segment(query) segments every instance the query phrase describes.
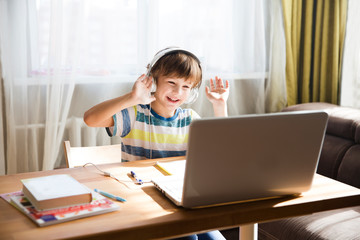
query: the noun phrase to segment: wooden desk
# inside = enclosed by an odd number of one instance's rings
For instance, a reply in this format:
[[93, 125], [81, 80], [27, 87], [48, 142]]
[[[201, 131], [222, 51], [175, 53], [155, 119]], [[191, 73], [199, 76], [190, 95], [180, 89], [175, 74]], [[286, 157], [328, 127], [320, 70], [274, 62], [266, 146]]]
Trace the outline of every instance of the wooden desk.
[[[124, 204], [119, 202], [120, 210], [110, 213], [81, 219], [41, 228], [37, 227], [34, 223], [19, 211], [3, 200], [0, 200], [0, 239], [80, 239], [143, 239], [166, 238], [217, 229], [224, 229], [242, 225], [301, 215], [310, 214], [316, 212], [359, 205], [360, 201], [360, 189], [349, 186], [322, 176], [316, 175], [312, 189], [297, 198], [282, 198], [199, 209], [185, 209], [176, 207], [166, 198], [150, 183], [139, 186], [129, 182], [128, 187], [110, 178], [102, 176], [93, 166], [82, 168], [66, 169], [2, 176], [0, 178], [0, 193], [12, 192], [22, 189], [20, 179], [55, 174], [69, 174], [90, 188], [97, 188], [128, 199]], [[100, 165], [101, 169], [108, 171], [127, 181], [132, 181], [126, 174], [133, 169], [144, 181], [152, 176], [162, 174], [152, 166], [154, 161], [148, 160], [130, 163]]]

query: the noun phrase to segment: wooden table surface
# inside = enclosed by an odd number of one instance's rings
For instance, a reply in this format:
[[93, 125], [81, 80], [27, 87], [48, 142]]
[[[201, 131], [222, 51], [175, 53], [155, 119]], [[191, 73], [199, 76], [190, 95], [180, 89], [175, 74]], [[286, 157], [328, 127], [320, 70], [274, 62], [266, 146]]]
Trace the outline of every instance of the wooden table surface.
[[289, 197], [272, 199], [205, 208], [195, 209], [186, 209], [177, 207], [165, 197], [150, 183], [139, 185], [134, 184], [128, 174], [132, 170], [145, 181], [154, 176], [163, 175], [154, 166], [154, 159], [136, 162], [100, 165], [101, 169], [112, 173], [125, 182], [121, 183], [111, 178], [103, 176], [95, 167], [89, 166], [70, 169], [65, 169], [0, 176], [0, 194], [21, 190], [22, 186], [20, 180], [26, 178], [58, 174], [69, 174], [85, 185], [92, 189], [96, 188], [125, 198], [127, 202], [118, 202], [120, 209], [114, 212], [85, 218], [40, 228], [18, 210], [0, 198], [0, 239], [153, 239], [166, 238], [217, 229], [222, 229], [294, 216], [309, 214], [316, 212], [359, 205], [360, 201], [360, 190], [350, 186], [316, 174], [311, 190], [298, 197]]

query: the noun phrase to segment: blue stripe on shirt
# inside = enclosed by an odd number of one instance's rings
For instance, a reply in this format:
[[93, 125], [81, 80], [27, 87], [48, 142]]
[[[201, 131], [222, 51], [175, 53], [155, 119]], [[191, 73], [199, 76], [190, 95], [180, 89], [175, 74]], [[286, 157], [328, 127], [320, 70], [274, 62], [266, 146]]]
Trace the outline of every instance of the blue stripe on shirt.
[[150, 155], [153, 158], [163, 158], [167, 157], [184, 156], [186, 155], [186, 150], [180, 151], [171, 151], [151, 150], [141, 147], [136, 147], [128, 145], [124, 145], [122, 142], [122, 151], [135, 156], [141, 156], [150, 159]]
[[115, 136], [117, 132], [117, 121], [116, 114], [113, 115], [114, 127], [113, 132], [113, 136]]
[[109, 127], [107, 127], [105, 128], [107, 133], [109, 137], [112, 137], [113, 135]]
[[124, 137], [129, 134], [130, 130], [131, 130], [131, 126], [129, 114], [128, 109], [125, 109], [121, 111], [121, 112], [123, 116], [123, 130], [121, 136], [122, 137]]
[[[191, 116], [188, 116], [180, 120], [174, 121], [165, 121], [152, 116], [150, 116], [150, 119], [151, 125], [157, 126], [174, 127], [182, 127], [190, 125], [192, 118]], [[137, 116], [136, 117], [136, 121], [140, 122], [144, 122], [147, 124], [149, 124], [149, 116], [144, 114], [145, 113], [138, 112]]]
[[175, 113], [172, 117], [168, 118], [163, 117], [158, 114], [152, 109], [151, 108], [151, 113], [157, 118], [164, 121], [171, 121], [175, 120], [178, 117], [179, 111], [182, 109], [178, 108]]
[[111, 133], [110, 127], [107, 127], [105, 128], [108, 135], [111, 137], [115, 136], [117, 131], [117, 123], [116, 125], [117, 121], [116, 118], [116, 114], [114, 114], [113, 117], [112, 116], [114, 123], [113, 130]]

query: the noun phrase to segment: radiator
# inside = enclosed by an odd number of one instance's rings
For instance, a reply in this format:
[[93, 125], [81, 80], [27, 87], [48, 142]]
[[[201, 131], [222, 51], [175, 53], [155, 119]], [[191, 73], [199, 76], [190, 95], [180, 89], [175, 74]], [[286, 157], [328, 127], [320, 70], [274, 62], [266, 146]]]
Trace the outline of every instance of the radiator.
[[106, 132], [105, 128], [100, 128], [88, 127], [84, 122], [82, 118], [78, 118], [72, 117], [67, 121], [63, 140], [69, 140], [72, 147], [98, 146], [105, 145], [117, 144], [121, 143], [121, 139], [118, 137], [109, 137]]

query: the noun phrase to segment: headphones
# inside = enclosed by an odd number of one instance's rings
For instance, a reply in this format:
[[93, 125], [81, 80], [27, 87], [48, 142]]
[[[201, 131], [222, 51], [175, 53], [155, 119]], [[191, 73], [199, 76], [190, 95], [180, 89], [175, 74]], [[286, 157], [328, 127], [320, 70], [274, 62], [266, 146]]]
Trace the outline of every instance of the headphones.
[[[151, 71], [154, 65], [163, 57], [171, 53], [173, 53], [180, 52], [190, 56], [196, 60], [199, 65], [199, 66], [201, 70], [201, 63], [199, 59], [192, 53], [184, 49], [177, 47], [168, 47], [158, 52], [147, 66], [147, 71], [146, 75], [148, 78], [151, 74]], [[199, 94], [199, 92], [198, 88], [191, 88], [191, 91], [189, 96], [185, 103], [186, 104], [191, 104], [191, 103], [195, 102]], [[152, 93], [156, 91], [156, 84], [153, 79], [152, 89], [151, 90]]]

